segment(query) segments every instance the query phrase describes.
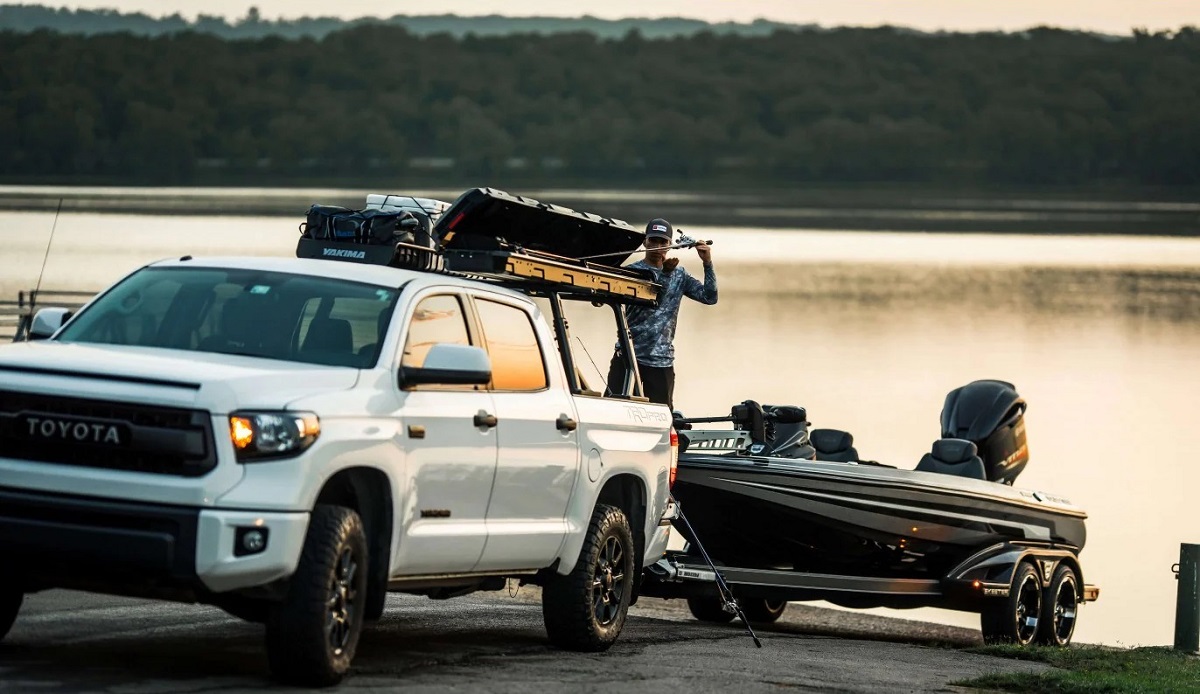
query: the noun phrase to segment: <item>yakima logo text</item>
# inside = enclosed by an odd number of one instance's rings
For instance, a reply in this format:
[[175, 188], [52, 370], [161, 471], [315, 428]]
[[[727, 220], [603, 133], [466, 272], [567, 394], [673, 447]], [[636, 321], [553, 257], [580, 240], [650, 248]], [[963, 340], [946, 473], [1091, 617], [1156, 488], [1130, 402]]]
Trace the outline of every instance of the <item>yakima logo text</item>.
[[323, 256], [328, 257], [334, 257], [360, 259], [365, 259], [365, 251], [357, 251], [337, 249], [327, 249], [322, 249]]

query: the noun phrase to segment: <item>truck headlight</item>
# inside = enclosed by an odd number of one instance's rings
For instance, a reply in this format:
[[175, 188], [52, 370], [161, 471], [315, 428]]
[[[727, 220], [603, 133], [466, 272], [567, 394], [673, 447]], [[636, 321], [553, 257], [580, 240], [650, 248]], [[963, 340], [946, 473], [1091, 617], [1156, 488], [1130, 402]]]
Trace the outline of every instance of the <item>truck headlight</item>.
[[239, 462], [251, 462], [258, 460], [284, 458], [296, 455], [310, 446], [320, 435], [320, 422], [316, 414], [309, 412], [239, 412], [229, 415], [230, 436]]

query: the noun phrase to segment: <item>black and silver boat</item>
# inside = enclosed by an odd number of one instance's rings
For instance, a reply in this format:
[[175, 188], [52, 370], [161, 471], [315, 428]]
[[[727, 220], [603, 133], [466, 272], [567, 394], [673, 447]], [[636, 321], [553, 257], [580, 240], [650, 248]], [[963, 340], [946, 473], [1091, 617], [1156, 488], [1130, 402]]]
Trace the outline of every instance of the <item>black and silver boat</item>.
[[[808, 430], [807, 411], [796, 406], [773, 407], [747, 401], [733, 407], [729, 416], [677, 420], [686, 446], [681, 454], [673, 493], [688, 521], [675, 524], [689, 542], [689, 550], [663, 562], [653, 579], [670, 583], [699, 570], [698, 540], [743, 594], [777, 601], [820, 598], [848, 606], [937, 606], [981, 612], [985, 639], [997, 641], [1065, 643], [1071, 638], [1077, 605], [1098, 596], [1098, 589], [1084, 584], [1078, 556], [1086, 541], [1085, 512], [1060, 496], [1011, 486], [1029, 459], [1023, 416], [1027, 405], [1010, 383], [987, 379], [956, 389], [948, 395], [941, 415], [942, 437], [913, 469], [901, 469], [860, 458], [848, 433], [829, 429]], [[697, 616], [722, 616], [701, 600], [692, 606]], [[732, 421], [733, 429], [698, 429], [699, 424]]]

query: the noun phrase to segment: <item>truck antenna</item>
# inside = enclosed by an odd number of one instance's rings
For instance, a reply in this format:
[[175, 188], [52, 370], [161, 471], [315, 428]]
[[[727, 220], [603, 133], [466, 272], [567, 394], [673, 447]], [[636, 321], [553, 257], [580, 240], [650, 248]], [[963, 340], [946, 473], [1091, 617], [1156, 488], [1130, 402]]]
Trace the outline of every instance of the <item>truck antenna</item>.
[[33, 294], [31, 298], [31, 306], [36, 306], [41, 283], [44, 273], [60, 213], [63, 206], [64, 198], [60, 197], [54, 217], [41, 268]]

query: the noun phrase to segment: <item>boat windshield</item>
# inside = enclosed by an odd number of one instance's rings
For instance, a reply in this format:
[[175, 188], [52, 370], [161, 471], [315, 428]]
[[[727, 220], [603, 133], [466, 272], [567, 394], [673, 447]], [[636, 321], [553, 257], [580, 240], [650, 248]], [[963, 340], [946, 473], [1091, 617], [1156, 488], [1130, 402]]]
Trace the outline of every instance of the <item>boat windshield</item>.
[[190, 351], [223, 353], [332, 366], [368, 368], [377, 363], [381, 343], [399, 296], [399, 289], [335, 279], [249, 269], [199, 267], [171, 268], [146, 268], [136, 272], [99, 297], [55, 337], [58, 341], [154, 347]]

